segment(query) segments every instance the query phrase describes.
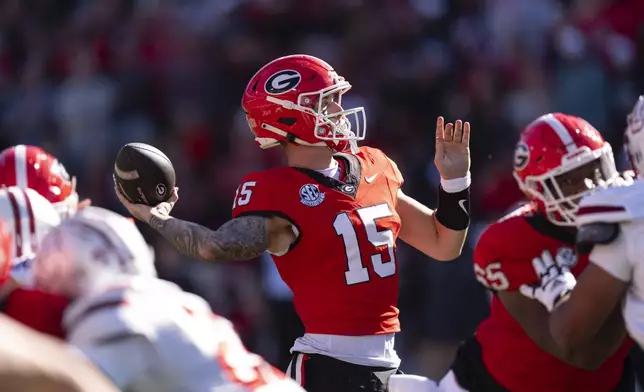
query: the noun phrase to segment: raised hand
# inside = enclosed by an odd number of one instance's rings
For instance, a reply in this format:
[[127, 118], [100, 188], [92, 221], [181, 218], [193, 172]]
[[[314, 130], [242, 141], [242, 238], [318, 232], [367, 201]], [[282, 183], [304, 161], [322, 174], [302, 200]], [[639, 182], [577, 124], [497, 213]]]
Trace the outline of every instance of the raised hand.
[[455, 124], [449, 123], [445, 125], [445, 121], [443, 117], [438, 117], [436, 125], [436, 149], [434, 163], [441, 177], [446, 180], [465, 177], [469, 171], [470, 167], [470, 152], [469, 148], [470, 136], [470, 123], [457, 120]]

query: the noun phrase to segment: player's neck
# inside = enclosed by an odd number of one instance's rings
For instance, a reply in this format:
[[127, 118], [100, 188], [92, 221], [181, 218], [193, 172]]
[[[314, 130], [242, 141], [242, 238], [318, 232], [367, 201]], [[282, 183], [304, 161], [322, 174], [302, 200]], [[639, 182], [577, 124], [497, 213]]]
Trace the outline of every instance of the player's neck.
[[321, 170], [333, 167], [334, 163], [333, 156], [333, 152], [329, 149], [325, 147], [297, 146], [288, 146], [285, 150], [287, 161], [289, 166], [298, 167], [313, 170]]

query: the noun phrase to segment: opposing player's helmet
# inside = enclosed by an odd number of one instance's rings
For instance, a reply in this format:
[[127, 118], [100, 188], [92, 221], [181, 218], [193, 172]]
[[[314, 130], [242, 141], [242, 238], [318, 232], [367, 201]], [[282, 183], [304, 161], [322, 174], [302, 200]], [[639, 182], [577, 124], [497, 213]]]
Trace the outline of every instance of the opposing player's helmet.
[[24, 189], [29, 188], [33, 189], [50, 201], [62, 217], [67, 217], [75, 212], [78, 204], [78, 195], [75, 190], [76, 186], [76, 181], [74, 177], [70, 177], [63, 165], [53, 156], [39, 147], [24, 145], [16, 145], [0, 152], [0, 185], [9, 186], [17, 186]]
[[41, 248], [34, 261], [33, 266], [36, 287], [49, 292], [75, 297], [116, 282], [119, 277], [133, 275], [156, 276], [153, 253], [136, 226], [132, 221], [114, 212], [102, 208], [89, 206], [67, 219], [48, 233], [42, 241]]
[[5, 222], [13, 244], [9, 256], [12, 261], [11, 275], [19, 284], [30, 285], [32, 276], [30, 265], [44, 236], [54, 227], [60, 224], [61, 218], [50, 202], [33, 189], [23, 189], [18, 187], [0, 188], [0, 218]]
[[249, 125], [260, 147], [266, 149], [287, 142], [311, 146], [327, 146], [335, 151], [345, 151], [349, 145], [355, 146], [356, 141], [363, 140], [366, 133], [366, 118], [363, 106], [346, 110], [341, 107], [342, 96], [351, 89], [351, 84], [342, 77], [327, 63], [315, 57], [306, 55], [289, 55], [272, 61], [261, 68], [251, 79], [243, 95], [242, 104]]
[[536, 201], [538, 206], [544, 211], [551, 222], [564, 226], [574, 226], [576, 213], [580, 199], [597, 187], [610, 186], [618, 176], [611, 146], [602, 137], [598, 131], [582, 118], [560, 113], [551, 113], [539, 117], [525, 128], [516, 147], [514, 158], [514, 176], [521, 190], [530, 198]]
[[627, 117], [627, 126], [624, 135], [625, 150], [633, 170], [634, 170], [638, 177], [644, 176], [644, 96], [640, 96], [632, 111]]

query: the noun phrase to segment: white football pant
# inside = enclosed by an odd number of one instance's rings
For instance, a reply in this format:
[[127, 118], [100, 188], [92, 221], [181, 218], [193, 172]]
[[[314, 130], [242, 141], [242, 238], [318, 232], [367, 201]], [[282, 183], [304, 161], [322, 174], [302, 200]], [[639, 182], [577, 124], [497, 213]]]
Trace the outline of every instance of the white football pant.
[[436, 392], [440, 391], [436, 382], [423, 376], [411, 375], [393, 375], [389, 377], [388, 388], [390, 392]]
[[469, 391], [461, 387], [458, 383], [455, 376], [453, 371], [449, 369], [449, 372], [443, 377], [439, 383], [439, 391], [444, 392], [469, 392]]

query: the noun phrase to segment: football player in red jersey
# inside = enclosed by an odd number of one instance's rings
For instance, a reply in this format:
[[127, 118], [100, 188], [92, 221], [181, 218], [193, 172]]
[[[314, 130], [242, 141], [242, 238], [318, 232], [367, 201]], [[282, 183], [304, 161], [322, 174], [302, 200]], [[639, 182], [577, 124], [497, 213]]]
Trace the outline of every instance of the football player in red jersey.
[[398, 268], [396, 262], [396, 241], [397, 237], [437, 260], [452, 260], [460, 254], [469, 223], [469, 123], [445, 124], [441, 117], [437, 122], [435, 163], [442, 178], [437, 209], [433, 211], [401, 192], [403, 178], [395, 163], [380, 150], [357, 146], [357, 141], [364, 139], [366, 129], [364, 108], [345, 109], [341, 105], [341, 98], [352, 86], [328, 64], [309, 55], [293, 55], [276, 59], [263, 67], [252, 77], [243, 95], [242, 104], [249, 126], [261, 148], [282, 147], [289, 165], [247, 175], [241, 182], [233, 202], [233, 219], [214, 231], [198, 225], [171, 217], [169, 213], [178, 196], [174, 194], [170, 202], [151, 207], [129, 203], [115, 188], [120, 200], [133, 216], [149, 224], [184, 254], [204, 260], [241, 260], [254, 258], [266, 251], [271, 253], [281, 276], [294, 293], [294, 303], [306, 329], [306, 334], [295, 342], [289, 374], [311, 392], [336, 390], [347, 391], [385, 391], [389, 376], [397, 371], [400, 361], [394, 349], [394, 334], [400, 330], [397, 305], [398, 293]]
[[62, 338], [64, 335], [61, 324], [63, 312], [68, 303], [66, 298], [29, 288], [33, 282], [31, 264], [39, 244], [46, 233], [53, 227], [58, 225], [61, 220], [58, 212], [50, 202], [33, 189], [23, 189], [16, 187], [0, 188], [0, 217], [6, 224], [13, 241], [10, 254], [11, 266], [8, 277], [0, 285], [0, 310], [7, 315], [38, 331]]
[[573, 348], [586, 345], [599, 338], [593, 332], [599, 330], [613, 312], [621, 310], [629, 335], [643, 348], [644, 344], [644, 325], [642, 321], [644, 314], [644, 278], [641, 267], [644, 260], [644, 244], [641, 237], [644, 232], [644, 180], [644, 96], [640, 96], [632, 111], [627, 117], [627, 125], [624, 135], [625, 149], [631, 165], [639, 177], [631, 186], [603, 189], [582, 199], [577, 216], [578, 231], [576, 244], [579, 251], [589, 254], [590, 265], [577, 279], [571, 273], [568, 267], [559, 263], [552, 255], [546, 253], [533, 260], [533, 266], [541, 278], [540, 286], [522, 286], [521, 293], [540, 302], [551, 312], [549, 326], [554, 338], [561, 346]]
[[[574, 350], [563, 350], [554, 340], [548, 328], [548, 312], [540, 303], [523, 296], [519, 289], [522, 285], [539, 283], [539, 278], [533, 269], [532, 260], [547, 251], [569, 266], [576, 276], [588, 266], [588, 258], [575, 253], [575, 219], [579, 200], [598, 186], [611, 185], [622, 180], [616, 169], [611, 147], [593, 127], [581, 118], [553, 112], [540, 117], [526, 127], [517, 145], [514, 160], [514, 175], [520, 187], [532, 202], [491, 224], [481, 236], [474, 251], [475, 272], [477, 279], [494, 293], [490, 316], [479, 325], [475, 335], [460, 347], [451, 369], [439, 385], [444, 391], [515, 391], [519, 392], [554, 391], [633, 391], [634, 381], [631, 370], [624, 366], [631, 342], [624, 340], [623, 324], [617, 311], [598, 334], [601, 338], [597, 343]], [[614, 354], [602, 364], [605, 352]], [[616, 336], [612, 330], [622, 330]]]
[[0, 286], [0, 307], [5, 314], [39, 331], [62, 338], [63, 332], [60, 321], [62, 313], [68, 302], [65, 298], [48, 294], [29, 288], [31, 271], [29, 266], [40, 240], [49, 229], [59, 223], [61, 218], [65, 218], [91, 203], [88, 198], [79, 203], [75, 177], [70, 177], [63, 165], [53, 156], [37, 146], [16, 145], [0, 152], [0, 185], [9, 188], [0, 192], [0, 215], [8, 224], [16, 242], [10, 279]]
[[63, 218], [73, 214], [77, 209], [90, 204], [90, 200], [86, 199], [79, 203], [79, 199], [76, 189], [76, 178], [70, 176], [63, 165], [56, 158], [39, 147], [26, 145], [15, 145], [0, 152], [0, 185], [9, 187], [16, 186], [25, 189], [33, 189], [49, 200]]

